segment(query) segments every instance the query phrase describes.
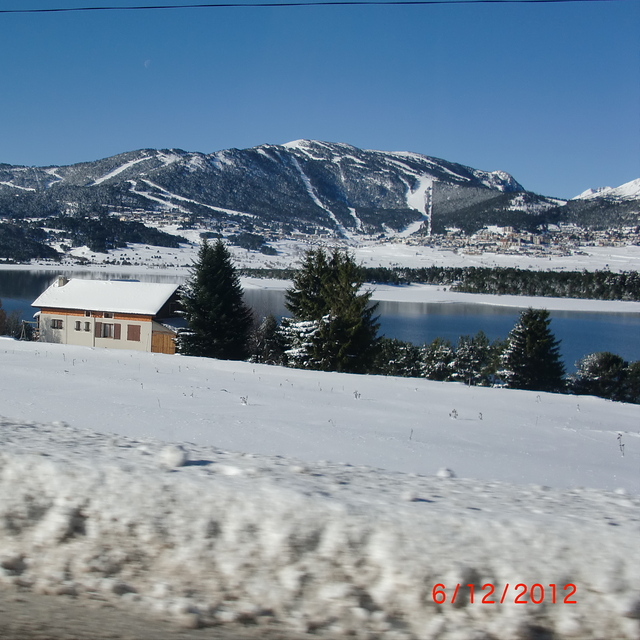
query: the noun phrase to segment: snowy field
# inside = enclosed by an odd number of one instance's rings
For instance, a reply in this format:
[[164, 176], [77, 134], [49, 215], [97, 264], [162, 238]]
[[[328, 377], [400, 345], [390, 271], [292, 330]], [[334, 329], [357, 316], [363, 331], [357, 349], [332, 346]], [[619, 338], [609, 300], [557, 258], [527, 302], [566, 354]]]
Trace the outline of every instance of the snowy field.
[[377, 243], [370, 246], [362, 245], [354, 249], [355, 258], [366, 267], [381, 266], [392, 266], [417, 268], [431, 266], [466, 267], [514, 267], [533, 270], [572, 271], [609, 269], [613, 272], [640, 270], [640, 246], [608, 247], [581, 247], [570, 256], [533, 257], [529, 255], [485, 253], [473, 255], [437, 248], [414, 246], [398, 243]]
[[595, 398], [467, 387], [455, 383], [303, 371], [246, 363], [10, 341], [0, 340], [1, 421], [0, 426], [0, 580], [42, 592], [105, 598], [123, 606], [169, 615], [188, 627], [242, 620], [263, 625], [275, 620], [290, 627], [331, 637], [430, 639], [640, 638], [640, 407]]
[[[270, 256], [233, 246], [228, 246], [238, 268], [290, 268], [298, 265], [306, 250], [320, 246], [347, 248], [352, 251], [357, 261], [366, 267], [400, 267], [417, 268], [431, 266], [470, 267], [515, 267], [534, 270], [563, 270], [572, 271], [609, 269], [613, 272], [640, 270], [640, 246], [606, 247], [581, 247], [571, 255], [538, 257], [519, 254], [506, 254], [484, 253], [475, 255], [438, 248], [411, 245], [398, 240], [382, 242], [352, 240], [339, 243], [324, 241], [283, 240], [268, 243], [278, 251], [278, 255]], [[137, 267], [169, 270], [175, 273], [184, 273], [185, 265], [190, 265], [197, 253], [199, 242], [199, 230], [184, 231], [174, 227], [163, 227], [164, 231], [184, 236], [194, 244], [174, 249], [135, 244], [123, 249], [114, 250], [107, 254], [91, 252], [87, 247], [79, 247], [71, 251], [72, 256], [85, 258], [91, 262], [99, 265], [114, 260], [127, 260]]]

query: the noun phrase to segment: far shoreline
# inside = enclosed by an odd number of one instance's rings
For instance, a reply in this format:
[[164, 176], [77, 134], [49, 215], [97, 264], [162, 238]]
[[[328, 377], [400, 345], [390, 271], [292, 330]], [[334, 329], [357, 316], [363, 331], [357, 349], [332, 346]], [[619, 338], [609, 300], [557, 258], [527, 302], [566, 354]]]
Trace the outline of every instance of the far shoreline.
[[[640, 314], [640, 301], [617, 301], [574, 298], [463, 293], [453, 291], [446, 285], [415, 284], [397, 285], [366, 283], [365, 286], [373, 292], [372, 300], [376, 302], [474, 304], [524, 309], [529, 307], [546, 309], [550, 311], [569, 311], [576, 312]], [[0, 272], [9, 271], [49, 272], [53, 274], [64, 273], [80, 273], [93, 272], [101, 274], [127, 275], [133, 278], [137, 276], [159, 276], [173, 278], [179, 281], [187, 278], [190, 268], [186, 267], [161, 268], [157, 267], [106, 265], [15, 265], [0, 265]], [[245, 289], [283, 291], [292, 285], [290, 280], [241, 276], [241, 283]]]

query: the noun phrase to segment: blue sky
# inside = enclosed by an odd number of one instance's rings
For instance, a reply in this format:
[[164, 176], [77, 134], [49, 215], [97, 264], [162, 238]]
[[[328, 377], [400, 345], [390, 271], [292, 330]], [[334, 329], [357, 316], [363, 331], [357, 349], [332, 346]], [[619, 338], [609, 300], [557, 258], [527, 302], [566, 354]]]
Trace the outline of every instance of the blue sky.
[[[414, 151], [483, 169], [508, 171], [529, 190], [551, 196], [571, 197], [590, 187], [615, 186], [640, 177], [640, 0], [592, 3], [357, 7], [240, 8], [47, 14], [0, 14], [0, 56], [2, 68], [0, 163], [32, 165], [72, 164], [139, 148], [175, 148], [205, 152], [306, 138], [349, 143], [362, 148]], [[0, 0], [0, 9], [145, 4], [144, 0]]]

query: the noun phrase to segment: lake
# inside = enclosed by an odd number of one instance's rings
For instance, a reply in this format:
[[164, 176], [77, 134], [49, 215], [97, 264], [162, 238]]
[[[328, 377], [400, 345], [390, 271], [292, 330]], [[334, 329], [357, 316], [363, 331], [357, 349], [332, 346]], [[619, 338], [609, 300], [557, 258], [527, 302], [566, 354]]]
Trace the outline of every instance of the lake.
[[[378, 309], [381, 334], [419, 344], [441, 337], [455, 343], [460, 335], [473, 335], [482, 329], [490, 340], [506, 337], [518, 318], [521, 309], [483, 304], [463, 303], [436, 303], [380, 302]], [[610, 351], [618, 354], [626, 360], [640, 360], [640, 313], [611, 313], [564, 311], [552, 311], [551, 329], [556, 337], [561, 340], [561, 352], [568, 372], [573, 371], [575, 362], [586, 354], [598, 351]], [[5, 311], [19, 310], [24, 319], [31, 319], [34, 311], [30, 304], [53, 280], [58, 273], [27, 270], [0, 270], [0, 295]], [[277, 317], [288, 315], [284, 305], [284, 291], [246, 289], [244, 297], [259, 318], [271, 312]], [[88, 271], [67, 273], [67, 277], [99, 279], [137, 279], [149, 282], [182, 282], [179, 276], [150, 273], [136, 275]]]

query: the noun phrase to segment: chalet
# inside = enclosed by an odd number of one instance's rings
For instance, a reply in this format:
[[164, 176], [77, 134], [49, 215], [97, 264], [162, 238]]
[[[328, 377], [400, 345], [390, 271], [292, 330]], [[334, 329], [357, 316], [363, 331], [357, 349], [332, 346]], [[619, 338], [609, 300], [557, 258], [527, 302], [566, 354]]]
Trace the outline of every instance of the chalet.
[[61, 276], [31, 304], [40, 310], [35, 314], [40, 341], [85, 346], [123, 349], [175, 354], [176, 318], [179, 306], [177, 284], [162, 284], [115, 280], [110, 281], [70, 279]]

